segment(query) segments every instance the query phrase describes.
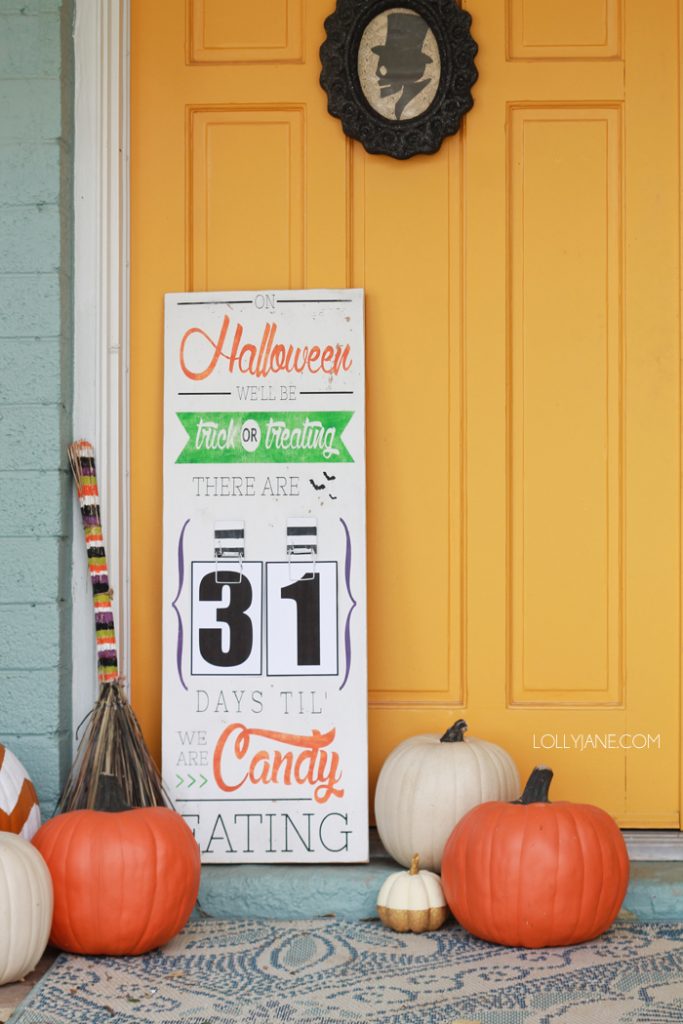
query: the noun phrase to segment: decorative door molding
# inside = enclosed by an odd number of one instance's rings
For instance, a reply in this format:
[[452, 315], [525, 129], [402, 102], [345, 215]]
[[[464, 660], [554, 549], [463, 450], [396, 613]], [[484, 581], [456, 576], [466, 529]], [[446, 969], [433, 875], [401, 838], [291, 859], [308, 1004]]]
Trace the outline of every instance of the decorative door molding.
[[[115, 595], [115, 612], [122, 673], [127, 675], [129, 622], [128, 378], [129, 202], [129, 0], [76, 0], [74, 35], [75, 72], [74, 237], [74, 380], [73, 437], [87, 437], [95, 446], [110, 574]], [[91, 625], [91, 597], [80, 518], [74, 501], [72, 560], [72, 715], [74, 731], [91, 706], [96, 692], [95, 642]]]

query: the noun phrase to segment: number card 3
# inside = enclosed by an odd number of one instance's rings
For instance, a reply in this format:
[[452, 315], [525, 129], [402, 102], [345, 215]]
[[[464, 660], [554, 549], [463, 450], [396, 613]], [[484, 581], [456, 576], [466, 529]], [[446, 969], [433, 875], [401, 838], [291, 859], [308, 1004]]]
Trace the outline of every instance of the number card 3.
[[225, 562], [219, 565], [214, 561], [194, 561], [192, 565], [192, 628], [191, 675], [260, 675], [262, 671], [261, 653], [262, 611], [262, 562], [242, 562], [239, 568], [225, 569]]
[[267, 676], [336, 676], [339, 670], [338, 643], [338, 621], [337, 562], [295, 562], [267, 562], [266, 571], [267, 626], [266, 632]]

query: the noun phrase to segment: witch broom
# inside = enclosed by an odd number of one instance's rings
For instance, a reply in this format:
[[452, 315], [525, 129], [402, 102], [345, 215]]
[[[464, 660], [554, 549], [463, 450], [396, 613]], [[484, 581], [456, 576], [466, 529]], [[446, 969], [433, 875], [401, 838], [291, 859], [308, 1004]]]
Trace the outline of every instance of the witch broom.
[[115, 775], [119, 782], [126, 802], [133, 807], [166, 806], [160, 775], [148, 750], [139, 724], [126, 696], [119, 673], [110, 588], [100, 513], [100, 507], [93, 446], [88, 442], [80, 440], [69, 446], [68, 455], [76, 485], [85, 535], [89, 571], [92, 583], [97, 645], [97, 668], [100, 687], [99, 697], [88, 717], [86, 731], [80, 742], [75, 760], [59, 801], [58, 810], [64, 812], [95, 807], [101, 775]]

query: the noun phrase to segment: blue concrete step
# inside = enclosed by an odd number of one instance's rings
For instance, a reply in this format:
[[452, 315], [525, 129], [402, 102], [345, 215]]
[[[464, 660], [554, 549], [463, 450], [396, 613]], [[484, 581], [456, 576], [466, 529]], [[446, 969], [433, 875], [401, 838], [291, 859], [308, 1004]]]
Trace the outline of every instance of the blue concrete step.
[[629, 887], [622, 911], [622, 915], [643, 921], [662, 922], [673, 921], [683, 921], [683, 862], [632, 862]]
[[[353, 865], [208, 865], [203, 866], [199, 902], [204, 913], [216, 918], [299, 919], [332, 916], [345, 920], [361, 920], [376, 917], [376, 898], [383, 881], [390, 873], [401, 869], [383, 850], [374, 835], [371, 844], [371, 858], [369, 864]], [[683, 862], [632, 862], [630, 883], [621, 916], [644, 921], [683, 921]]]

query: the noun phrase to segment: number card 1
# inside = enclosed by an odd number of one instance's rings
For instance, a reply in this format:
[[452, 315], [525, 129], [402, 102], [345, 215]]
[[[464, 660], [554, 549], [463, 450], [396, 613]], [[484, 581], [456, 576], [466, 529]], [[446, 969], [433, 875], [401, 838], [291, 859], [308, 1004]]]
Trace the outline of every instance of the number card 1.
[[368, 859], [364, 356], [363, 293], [359, 290], [168, 294], [165, 300], [163, 664], [163, 774], [168, 793], [196, 836], [205, 862], [360, 862]]

